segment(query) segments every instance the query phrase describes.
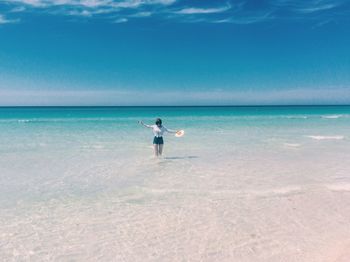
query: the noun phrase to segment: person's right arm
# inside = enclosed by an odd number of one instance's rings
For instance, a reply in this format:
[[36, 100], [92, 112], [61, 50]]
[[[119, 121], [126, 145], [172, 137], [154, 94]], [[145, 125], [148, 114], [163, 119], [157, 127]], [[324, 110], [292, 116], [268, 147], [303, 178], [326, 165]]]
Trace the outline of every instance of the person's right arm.
[[143, 121], [139, 121], [137, 122], [145, 127], [149, 128], [153, 128], [153, 126], [151, 125], [144, 124]]

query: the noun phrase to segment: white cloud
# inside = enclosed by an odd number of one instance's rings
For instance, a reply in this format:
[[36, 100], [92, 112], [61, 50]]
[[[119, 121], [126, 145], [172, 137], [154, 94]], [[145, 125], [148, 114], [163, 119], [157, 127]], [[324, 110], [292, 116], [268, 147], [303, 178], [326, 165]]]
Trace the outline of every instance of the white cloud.
[[338, 5], [335, 4], [326, 4], [324, 5], [309, 7], [298, 9], [299, 12], [304, 13], [312, 13], [326, 10], [334, 8]]
[[342, 5], [345, 1], [343, 0], [312, 0], [308, 1], [300, 0], [296, 0], [292, 1], [288, 0], [276, 0], [272, 2], [272, 6], [275, 6], [279, 8], [289, 10], [293, 12], [305, 14], [310, 13], [316, 13], [318, 12], [332, 9]]
[[45, 6], [45, 3], [41, 0], [16, 0], [12, 1], [15, 2], [24, 4], [32, 6], [37, 7]]
[[165, 6], [174, 4], [177, 0], [145, 0], [143, 1], [145, 4], [149, 4], [154, 5], [154, 4], [165, 5]]
[[232, 19], [230, 18], [224, 18], [226, 19], [213, 20], [212, 23], [231, 23], [232, 21]]
[[[115, 17], [119, 15], [123, 10], [128, 9], [134, 11], [134, 13], [128, 14], [127, 17], [148, 17], [152, 15], [151, 9], [154, 7], [161, 8], [165, 8], [176, 2], [178, 0], [121, 0], [117, 1], [113, 0], [11, 0], [13, 1], [5, 0], [3, 1], [8, 5], [14, 4], [14, 8], [10, 12], [15, 12], [32, 11], [36, 9], [40, 9], [52, 15], [57, 14], [75, 16], [91, 16], [111, 13], [115, 13]], [[125, 15], [121, 15], [120, 21], [125, 22]]]
[[[110, 2], [112, 1], [104, 0], [81, 0], [80, 2], [79, 0], [79, 5], [83, 5], [82, 6], [94, 8], [94, 7], [107, 6], [112, 3]], [[70, 4], [68, 0], [67, 0], [65, 4]]]
[[5, 19], [3, 15], [0, 15], [0, 24], [6, 23], [6, 17]]
[[[178, 0], [96, 0], [4, 0], [0, 1], [0, 9], [2, 3], [12, 8], [6, 12], [19, 15], [25, 12], [29, 13], [38, 10], [42, 13], [54, 15], [61, 15], [81, 17], [88, 17], [101, 16], [105, 14], [113, 14], [106, 19], [113, 23], [125, 23], [130, 18], [150, 17], [156, 8], [161, 14], [168, 7], [176, 2]], [[9, 20], [2, 16], [1, 15], [0, 22], [2, 24], [19, 21], [19, 19], [15, 20]]]
[[93, 13], [91, 11], [85, 10], [73, 10], [68, 12], [69, 15], [78, 16], [85, 16], [87, 17], [92, 16]]
[[[46, 7], [63, 5], [72, 6], [78, 6], [91, 8], [104, 7], [127, 8], [133, 8], [138, 7], [142, 5], [169, 5], [173, 4], [177, 0], [123, 0], [119, 1], [107, 0], [13, 0], [12, 3], [22, 4], [29, 5], [35, 7]], [[6, 1], [9, 2], [11, 1]]]
[[124, 18], [120, 18], [116, 20], [115, 19], [114, 23], [124, 23], [128, 21], [128, 19]]
[[12, 9], [11, 10], [10, 12], [14, 13], [21, 12], [25, 11], [27, 9], [23, 6], [18, 6]]
[[130, 17], [148, 17], [152, 15], [152, 12], [140, 12], [130, 15]]
[[202, 14], [219, 13], [224, 12], [230, 9], [232, 7], [228, 6], [222, 6], [224, 7], [212, 8], [185, 8], [175, 12], [175, 13], [180, 14], [185, 14], [183, 15], [190, 14]]
[[0, 14], [0, 25], [3, 24], [15, 23], [19, 22], [19, 19], [8, 19], [3, 15]]
[[[224, 22], [228, 23], [232, 23], [236, 24], [245, 25], [257, 23], [273, 19], [271, 12], [266, 12], [268, 13], [257, 14], [253, 16], [249, 16], [237, 17], [233, 17], [229, 19], [225, 19], [228, 20]], [[219, 22], [220, 24], [220, 21]]]
[[[42, 13], [54, 15], [64, 15], [82, 17], [92, 17], [106, 15], [106, 21], [115, 22], [117, 21], [124, 22], [133, 18], [140, 18], [155, 17], [161, 19], [192, 23], [217, 23], [250, 24], [257, 23], [268, 20], [289, 19], [300, 19], [312, 16], [315, 20], [316, 24], [323, 20], [327, 14], [326, 19], [341, 19], [345, 17], [344, 11], [340, 7], [345, 4], [347, 0], [272, 0], [267, 3], [261, 8], [253, 8], [247, 5], [248, 0], [227, 0], [226, 5], [220, 6], [203, 6], [199, 0], [197, 6], [190, 6], [186, 5], [186, 1], [174, 0], [0, 0], [0, 6], [4, 3], [9, 10], [4, 15], [11, 13], [18, 16], [22, 13], [38, 10]], [[1, 24], [18, 21], [19, 20], [9, 20], [2, 17]], [[336, 15], [340, 13], [344, 14], [341, 17]], [[231, 9], [231, 3], [235, 5]]]

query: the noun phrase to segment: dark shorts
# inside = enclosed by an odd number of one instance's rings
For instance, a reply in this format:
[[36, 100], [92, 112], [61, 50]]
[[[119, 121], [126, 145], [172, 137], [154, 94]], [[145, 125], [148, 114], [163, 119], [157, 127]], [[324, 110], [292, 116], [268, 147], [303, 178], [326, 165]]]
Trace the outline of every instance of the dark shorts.
[[163, 137], [154, 137], [153, 144], [164, 144]]

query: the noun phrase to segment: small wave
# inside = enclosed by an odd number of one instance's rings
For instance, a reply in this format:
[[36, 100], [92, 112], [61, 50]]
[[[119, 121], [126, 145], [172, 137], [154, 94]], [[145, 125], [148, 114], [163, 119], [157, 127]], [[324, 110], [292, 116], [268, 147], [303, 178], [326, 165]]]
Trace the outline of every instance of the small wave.
[[85, 145], [80, 148], [89, 149], [102, 149], [107, 148], [105, 146], [101, 145]]
[[305, 116], [286, 116], [286, 118], [291, 119], [306, 119], [309, 117]]
[[112, 122], [126, 120], [131, 120], [128, 118], [118, 118], [114, 117], [112, 118], [41, 118], [21, 119], [0, 119], [0, 123], [11, 123], [15, 122], [20, 123], [48, 123], [67, 122]]
[[275, 195], [284, 195], [292, 193], [300, 192], [302, 190], [300, 186], [285, 186], [287, 187], [283, 187], [272, 189], [270, 192]]
[[301, 145], [302, 144], [294, 143], [284, 143], [285, 146], [292, 147], [300, 147]]
[[22, 119], [18, 120], [17, 122], [21, 123], [25, 123], [30, 122], [30, 120]]
[[337, 119], [343, 116], [341, 115], [323, 115], [325, 116], [321, 116], [321, 118], [328, 119]]
[[336, 136], [316, 136], [312, 135], [307, 137], [317, 140], [342, 140], [346, 137], [340, 135]]
[[327, 188], [332, 191], [350, 191], [350, 183], [340, 183], [338, 184], [332, 184], [326, 185]]
[[302, 188], [303, 187], [295, 185], [297, 186], [288, 186], [277, 188], [273, 188], [265, 190], [251, 191], [246, 191], [245, 193], [248, 195], [255, 195], [259, 197], [278, 197], [304, 193], [303, 192]]

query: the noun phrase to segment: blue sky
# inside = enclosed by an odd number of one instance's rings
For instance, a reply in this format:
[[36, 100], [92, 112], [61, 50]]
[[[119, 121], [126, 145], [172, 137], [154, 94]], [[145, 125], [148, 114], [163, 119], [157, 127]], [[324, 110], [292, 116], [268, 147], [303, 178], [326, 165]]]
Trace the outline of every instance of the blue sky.
[[350, 104], [350, 1], [340, 0], [262, 0], [258, 1], [240, 0], [222, 1], [194, 0], [190, 1], [170, 0], [0, 0], [0, 105], [187, 105], [324, 104]]

